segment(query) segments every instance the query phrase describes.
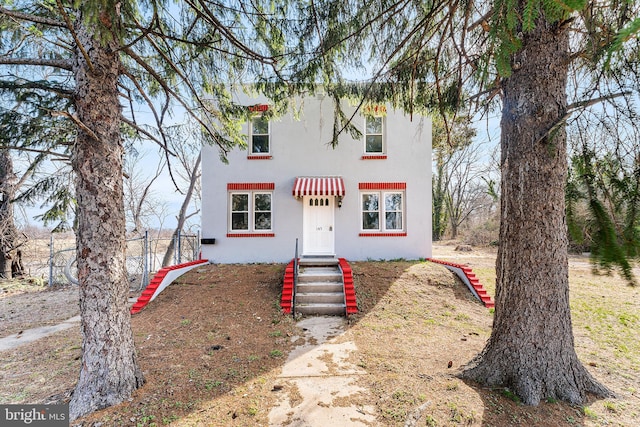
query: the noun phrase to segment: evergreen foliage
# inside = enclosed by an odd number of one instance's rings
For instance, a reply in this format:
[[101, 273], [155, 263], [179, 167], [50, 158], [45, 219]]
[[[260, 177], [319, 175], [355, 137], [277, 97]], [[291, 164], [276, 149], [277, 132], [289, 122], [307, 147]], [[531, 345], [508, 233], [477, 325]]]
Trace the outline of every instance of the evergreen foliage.
[[566, 192], [567, 206], [567, 221], [570, 234], [573, 241], [591, 252], [594, 265], [608, 272], [616, 266], [631, 285], [637, 282], [633, 274], [630, 259], [637, 258], [640, 250], [638, 209], [640, 200], [638, 171], [639, 167], [637, 158], [625, 163], [616, 158], [615, 154], [609, 153], [599, 156], [587, 146], [583, 144], [581, 152], [574, 153]]

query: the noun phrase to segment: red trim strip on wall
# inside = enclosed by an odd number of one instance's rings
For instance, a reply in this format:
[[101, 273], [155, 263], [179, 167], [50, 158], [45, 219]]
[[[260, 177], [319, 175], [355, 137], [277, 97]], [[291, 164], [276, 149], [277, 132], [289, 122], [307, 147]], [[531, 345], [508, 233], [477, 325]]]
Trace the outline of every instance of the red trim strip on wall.
[[404, 237], [408, 236], [406, 232], [402, 232], [398, 233], [359, 233], [359, 237]]
[[227, 191], [250, 190], [275, 190], [275, 183], [227, 183]]
[[272, 159], [272, 156], [270, 155], [250, 155], [246, 158], [249, 160], [268, 160]]
[[406, 183], [402, 182], [382, 182], [378, 183], [359, 183], [359, 190], [406, 190]]
[[275, 233], [227, 233], [227, 237], [229, 238], [252, 237], [275, 237]]
[[385, 160], [387, 159], [387, 155], [362, 155], [361, 159], [364, 160]]

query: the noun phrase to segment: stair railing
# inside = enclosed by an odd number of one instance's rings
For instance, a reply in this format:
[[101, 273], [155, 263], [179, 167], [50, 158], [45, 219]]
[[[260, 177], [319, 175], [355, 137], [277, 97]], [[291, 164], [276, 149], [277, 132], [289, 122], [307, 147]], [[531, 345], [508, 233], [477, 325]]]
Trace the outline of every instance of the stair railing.
[[298, 238], [296, 238], [294, 258], [294, 276], [293, 280], [292, 301], [292, 314], [295, 319], [296, 299], [296, 293], [298, 281], [299, 260], [298, 259]]

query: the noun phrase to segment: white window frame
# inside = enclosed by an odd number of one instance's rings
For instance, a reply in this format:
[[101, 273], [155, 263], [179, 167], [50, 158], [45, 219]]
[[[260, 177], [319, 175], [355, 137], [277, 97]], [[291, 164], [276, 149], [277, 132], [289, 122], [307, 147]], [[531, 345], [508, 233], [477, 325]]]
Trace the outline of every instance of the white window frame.
[[[228, 204], [228, 233], [269, 233], [273, 232], [273, 218], [274, 220], [273, 209], [274, 205], [273, 200], [273, 191], [258, 190], [248, 191], [229, 191]], [[248, 211], [241, 211], [243, 212], [247, 212], [248, 216], [248, 229], [233, 229], [233, 195], [248, 195]], [[256, 218], [256, 214], [262, 212], [270, 212], [270, 229], [256, 229], [255, 218]], [[256, 195], [266, 194], [270, 196], [270, 211], [256, 211], [255, 202]]]
[[[255, 115], [250, 117], [249, 124], [249, 155], [255, 155], [253, 156], [263, 155], [267, 155], [271, 153], [271, 121], [267, 118], [262, 115]], [[268, 150], [265, 152], [258, 152], [254, 151], [254, 136], [266, 136], [267, 140]], [[267, 133], [254, 133], [254, 120], [261, 119], [266, 120], [267, 124]]]
[[[383, 155], [386, 153], [385, 128], [385, 117], [380, 115], [366, 115], [364, 123], [364, 137], [363, 146], [364, 154], [369, 155]], [[367, 138], [369, 135], [376, 136], [380, 136], [381, 142], [381, 151], [367, 151]], [[368, 121], [371, 119], [380, 119], [381, 125], [381, 133], [368, 133]]]
[[[368, 190], [360, 192], [360, 206], [359, 210], [360, 220], [360, 229], [361, 233], [398, 233], [406, 231], [406, 190]], [[387, 211], [385, 204], [385, 197], [390, 194], [401, 194], [402, 200], [400, 210]], [[397, 229], [387, 229], [386, 224], [386, 214], [389, 212], [399, 212], [401, 216], [402, 227]], [[378, 195], [378, 207], [377, 211], [365, 211], [363, 204], [363, 195]], [[378, 228], [370, 229], [365, 229], [363, 217], [366, 212], [377, 212], [378, 216]]]

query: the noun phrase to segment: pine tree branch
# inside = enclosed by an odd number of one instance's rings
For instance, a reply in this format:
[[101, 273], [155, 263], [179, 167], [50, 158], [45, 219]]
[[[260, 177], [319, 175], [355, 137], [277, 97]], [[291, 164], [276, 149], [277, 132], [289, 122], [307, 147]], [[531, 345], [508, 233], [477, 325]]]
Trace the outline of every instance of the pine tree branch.
[[0, 90], [5, 89], [15, 91], [15, 90], [28, 89], [43, 90], [54, 93], [62, 97], [69, 98], [73, 96], [73, 92], [67, 89], [59, 87], [56, 87], [46, 83], [37, 81], [27, 81], [23, 83], [19, 83], [7, 81], [0, 80]]
[[488, 12], [483, 15], [470, 25], [467, 27], [467, 31], [471, 32], [472, 31], [478, 26], [482, 26], [484, 31], [488, 31], [484, 29], [489, 27], [488, 26], [488, 22], [492, 15], [494, 11], [492, 7]]
[[[192, 108], [188, 105], [182, 96], [181, 96], [169, 86], [165, 80], [145, 61], [141, 58], [131, 49], [125, 49], [125, 52], [155, 80], [162, 88], [165, 93], [175, 99], [187, 112], [193, 119], [205, 129], [208, 129], [207, 123], [204, 122], [203, 119], [193, 112]], [[215, 135], [212, 135], [216, 141]]]
[[[218, 20], [213, 12], [206, 6], [205, 2], [200, 0], [196, 0], [197, 4], [191, 0], [184, 0], [194, 11], [196, 13], [207, 22], [211, 23], [231, 44], [253, 59], [266, 64], [274, 64], [275, 62], [273, 58], [265, 56], [253, 50], [235, 36], [232, 31]], [[197, 7], [198, 5], [203, 9], [201, 10]]]
[[172, 156], [176, 156], [176, 154], [168, 148], [168, 146], [143, 128], [139, 126], [136, 122], [124, 117], [120, 119], [125, 123], [133, 128], [138, 132], [144, 135], [145, 137], [159, 145], [165, 152]]
[[71, 61], [67, 60], [54, 59], [38, 58], [22, 58], [6, 57], [0, 56], [0, 65], [17, 65], [40, 66], [46, 66], [63, 69], [68, 71], [72, 71], [72, 66]]
[[25, 13], [11, 10], [5, 8], [0, 6], [0, 14], [19, 20], [33, 22], [33, 23], [45, 25], [62, 28], [66, 27], [65, 23], [58, 20]]
[[58, 117], [60, 116], [65, 117], [73, 121], [80, 129], [86, 133], [93, 139], [97, 141], [101, 140], [98, 135], [80, 120], [77, 115], [62, 111], [51, 112], [52, 117]]
[[[184, 107], [188, 114], [202, 125], [205, 126], [201, 119], [193, 113], [179, 94], [172, 90], [164, 79], [151, 67], [130, 48], [125, 48], [124, 51], [137, 63], [150, 74], [163, 89], [167, 99], [163, 107], [162, 115], [159, 116], [151, 100], [135, 77], [126, 69], [122, 71], [124, 75], [127, 75], [134, 84], [149, 106], [155, 119], [158, 130], [163, 140], [162, 144], [157, 138], [153, 137], [152, 140], [158, 143], [163, 148], [166, 158], [169, 175], [176, 189], [179, 188], [174, 177], [169, 156], [170, 154], [176, 156], [168, 149], [168, 143], [162, 125], [162, 118], [168, 107], [168, 99], [172, 96]], [[146, 135], [152, 136], [147, 132], [142, 132]], [[143, 130], [136, 125], [136, 129]]]
[[561, 127], [565, 125], [567, 121], [575, 111], [581, 110], [593, 105], [606, 101], [621, 97], [630, 95], [632, 92], [619, 92], [621, 93], [612, 94], [587, 100], [576, 102], [568, 106], [565, 114], [561, 117], [545, 132], [537, 139], [536, 143], [540, 143], [543, 139], [556, 132]]
[[31, 148], [20, 146], [4, 146], [3, 149], [13, 150], [18, 151], [29, 152], [48, 155], [56, 157], [62, 160], [66, 160], [71, 159], [69, 155], [50, 150], [44, 150]]

